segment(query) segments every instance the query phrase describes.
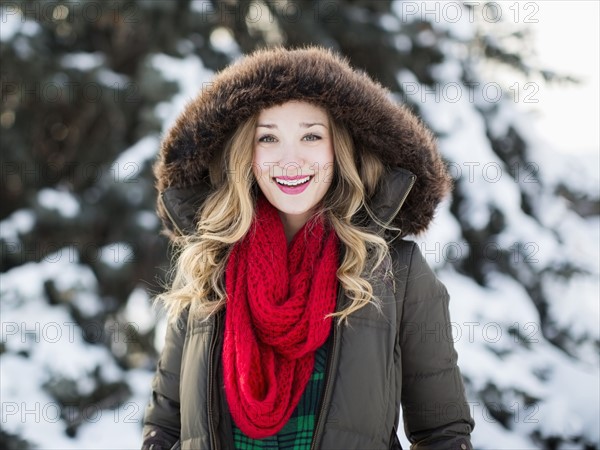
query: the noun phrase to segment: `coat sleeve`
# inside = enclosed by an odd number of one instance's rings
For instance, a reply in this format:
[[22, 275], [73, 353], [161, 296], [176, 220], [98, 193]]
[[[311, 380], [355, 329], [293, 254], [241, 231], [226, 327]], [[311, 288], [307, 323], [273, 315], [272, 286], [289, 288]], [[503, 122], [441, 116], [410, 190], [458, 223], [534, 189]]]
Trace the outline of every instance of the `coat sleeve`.
[[182, 351], [186, 333], [187, 321], [187, 309], [176, 321], [172, 321], [168, 324], [164, 345], [152, 383], [152, 391], [150, 401], [146, 408], [144, 417], [142, 450], [168, 450], [177, 442], [180, 436], [180, 397], [179, 392]]
[[411, 243], [409, 253], [407, 281], [399, 335], [402, 359], [402, 390], [401, 398], [405, 431], [413, 450], [463, 450], [472, 449], [470, 434], [475, 425], [466, 400], [462, 377], [459, 369], [451, 331], [448, 304], [450, 298], [445, 287], [437, 278], [424, 259], [416, 244]]

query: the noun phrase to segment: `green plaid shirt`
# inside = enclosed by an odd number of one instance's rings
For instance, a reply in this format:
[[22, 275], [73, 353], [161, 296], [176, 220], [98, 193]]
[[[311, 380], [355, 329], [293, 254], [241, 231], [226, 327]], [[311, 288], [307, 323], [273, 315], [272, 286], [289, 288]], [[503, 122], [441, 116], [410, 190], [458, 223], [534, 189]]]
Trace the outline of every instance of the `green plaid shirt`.
[[289, 420], [277, 434], [263, 439], [257, 440], [248, 437], [232, 422], [235, 450], [264, 450], [268, 449], [289, 450], [308, 450], [311, 445], [321, 397], [324, 385], [327, 354], [327, 342], [315, 352], [315, 362], [313, 373], [297, 406]]

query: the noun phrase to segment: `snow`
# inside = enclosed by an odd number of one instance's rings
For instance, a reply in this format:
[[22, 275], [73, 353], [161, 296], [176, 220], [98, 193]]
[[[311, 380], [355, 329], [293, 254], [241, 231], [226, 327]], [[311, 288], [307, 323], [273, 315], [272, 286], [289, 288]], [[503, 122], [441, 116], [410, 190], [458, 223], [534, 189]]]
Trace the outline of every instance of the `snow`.
[[536, 128], [534, 117], [530, 114], [515, 108], [498, 108], [495, 113], [494, 120], [489, 122], [490, 129], [492, 136], [497, 137], [505, 135], [510, 127], [514, 128], [524, 140], [527, 147], [528, 159], [539, 171], [536, 177], [549, 189], [556, 189], [559, 185], [564, 185], [574, 192], [595, 199], [600, 198], [600, 149], [586, 153], [571, 154], [558, 151], [546, 135], [536, 133], [531, 131]]
[[15, 307], [26, 299], [34, 298], [41, 302], [40, 298], [45, 297], [43, 285], [45, 281], [52, 280], [57, 288], [65, 290], [76, 288], [82, 290], [95, 288], [95, 278], [88, 266], [78, 264], [78, 256], [75, 249], [68, 247], [63, 247], [56, 252], [45, 256], [39, 263], [29, 263], [18, 266], [3, 274], [0, 289], [3, 300], [3, 307]]
[[57, 212], [65, 218], [75, 218], [80, 212], [80, 205], [78, 201], [71, 193], [50, 188], [43, 188], [38, 192], [37, 197], [38, 203], [43, 207], [49, 210], [53, 210]]
[[187, 55], [193, 52], [195, 48], [195, 45], [191, 40], [187, 39], [180, 39], [177, 43], [176, 47], [178, 52], [184, 55]]
[[[589, 259], [591, 269], [590, 270], [596, 273], [600, 273], [600, 256], [596, 250], [600, 248], [600, 216], [593, 216], [585, 219], [584, 221], [585, 225], [581, 228], [587, 228], [587, 231], [577, 239], [578, 247], [578, 254], [582, 253], [587, 250], [586, 254]], [[587, 242], [587, 246], [584, 246], [583, 240], [585, 235], [585, 242]]]
[[159, 354], [164, 347], [166, 334], [167, 330], [167, 322], [166, 315], [163, 314], [158, 318], [155, 329], [155, 338], [153, 342], [154, 343], [154, 347]]
[[156, 316], [152, 311], [150, 298], [146, 290], [140, 287], [136, 287], [131, 293], [128, 299], [124, 313], [126, 319], [129, 323], [134, 324], [138, 333], [143, 334], [147, 333], [155, 326], [156, 320]]
[[26, 36], [31, 37], [40, 32], [41, 28], [38, 23], [25, 17], [20, 10], [16, 4], [1, 7], [0, 10], [0, 42], [7, 42], [13, 39], [16, 35], [20, 34]]
[[400, 52], [406, 54], [410, 52], [412, 48], [412, 42], [410, 38], [404, 35], [400, 34], [399, 34], [393, 37], [393, 39], [394, 48], [395, 48]]
[[[456, 347], [459, 354], [459, 365], [468, 382], [471, 392], [484, 390], [487, 385], [495, 386], [502, 391], [525, 392], [529, 396], [538, 399], [533, 406], [527, 407], [521, 402], [517, 402], [518, 411], [511, 407], [511, 402], [504, 403], [504, 407], [521, 415], [514, 419], [524, 436], [538, 429], [546, 435], [584, 433], [591, 442], [598, 442], [599, 404], [589, 399], [599, 399], [598, 382], [598, 357], [589, 363], [575, 361], [548, 343], [542, 335], [537, 314], [523, 288], [507, 276], [494, 274], [491, 288], [483, 288], [468, 278], [447, 269], [440, 272], [440, 277], [451, 294], [450, 311]], [[475, 417], [476, 423], [473, 441], [477, 448], [534, 448], [530, 442], [528, 447], [514, 447], [516, 442], [529, 442], [519, 440], [518, 435], [506, 433], [492, 437], [501, 431], [488, 423], [489, 413], [480, 413]], [[507, 330], [511, 326], [520, 330], [522, 336], [502, 334], [498, 337], [497, 330]], [[481, 401], [471, 398], [472, 404]], [[538, 373], [545, 373], [541, 379]]]
[[212, 31], [210, 38], [210, 42], [211, 46], [217, 50], [229, 55], [235, 57], [241, 56], [242, 53], [235, 40], [231, 31], [224, 27], [219, 27]]
[[165, 131], [171, 127], [179, 114], [187, 103], [199, 93], [199, 89], [210, 88], [210, 81], [213, 75], [213, 72], [205, 68], [200, 58], [193, 54], [188, 55], [184, 58], [176, 58], [163, 54], [156, 54], [151, 59], [152, 66], [159, 70], [166, 80], [178, 82], [179, 88], [179, 93], [173, 96], [169, 102], [163, 102], [158, 104], [155, 110], [157, 115], [163, 122], [163, 130]]
[[471, 439], [474, 448], [478, 450], [518, 449], [527, 450], [531, 450], [539, 447], [530, 439], [519, 434], [507, 432], [506, 428], [491, 416], [490, 414], [480, 402], [474, 402], [472, 405], [473, 408], [472, 413], [476, 423], [474, 432]]
[[212, 2], [208, 2], [204, 0], [192, 0], [190, 3], [190, 10], [193, 12], [205, 14], [215, 14], [216, 12]]
[[114, 242], [102, 247], [99, 252], [101, 262], [112, 269], [117, 270], [134, 261], [135, 255], [134, 250], [130, 244], [126, 242]]
[[427, 232], [417, 236], [411, 236], [410, 239], [416, 242], [420, 250], [430, 267], [437, 269], [444, 267], [447, 263], [457, 259], [463, 256], [467, 256], [469, 251], [468, 244], [462, 237], [460, 225], [450, 211], [450, 200], [448, 197], [440, 204], [430, 227]]
[[87, 318], [91, 318], [102, 313], [104, 310], [104, 306], [100, 300], [97, 295], [86, 292], [80, 292], [71, 299], [71, 301], [75, 306], [78, 311], [83, 317]]
[[568, 329], [574, 339], [585, 338], [600, 341], [600, 305], [598, 301], [600, 297], [600, 280], [596, 277], [591, 277], [587, 275], [575, 275], [567, 279], [545, 275], [542, 285], [549, 302], [550, 313], [561, 329]]
[[132, 146], [121, 153], [112, 166], [111, 171], [113, 174], [113, 179], [119, 182], [132, 183], [138, 183], [143, 165], [154, 160], [158, 152], [160, 145], [159, 137], [156, 135], [148, 135], [141, 139]]
[[418, 7], [418, 3], [414, 2], [408, 2], [398, 0], [391, 2], [391, 8], [394, 14], [398, 17], [402, 24], [411, 23], [420, 20], [420, 11]]
[[[490, 382], [506, 388], [520, 387], [524, 392], [537, 390], [537, 383], [531, 374], [523, 374], [522, 371], [496, 370], [502, 359], [496, 354], [508, 350], [521, 354], [530, 352], [523, 345], [522, 339], [508, 334], [507, 330], [511, 327], [515, 327], [532, 339], [539, 339], [539, 328], [535, 328], [539, 318], [523, 288], [513, 280], [505, 276], [493, 274], [490, 288], [482, 288], [471, 279], [455, 272], [451, 268], [438, 272], [439, 279], [444, 283], [451, 295], [450, 306], [450, 313], [454, 343], [459, 355], [459, 363], [475, 389], [481, 390]], [[489, 352], [491, 348], [497, 353]]]
[[99, 52], [92, 53], [84, 52], [75, 53], [67, 54], [61, 57], [61, 63], [65, 68], [76, 69], [85, 72], [95, 69], [106, 63], [104, 54]]
[[100, 378], [106, 382], [124, 381], [124, 375], [107, 348], [102, 345], [90, 345], [85, 339], [101, 342], [106, 330], [92, 322], [82, 328], [72, 319], [66, 304], [50, 306], [45, 298], [44, 283], [51, 279], [59, 292], [73, 294], [80, 299], [93, 297], [98, 284], [90, 268], [78, 263], [78, 256], [72, 249], [64, 248], [39, 263], [27, 263], [2, 274], [1, 292], [2, 298], [2, 327], [1, 338], [6, 350], [1, 356], [0, 372], [1, 376], [0, 391], [2, 399], [2, 425], [6, 432], [17, 434], [40, 448], [49, 449], [103, 449], [139, 447], [143, 411], [148, 399], [146, 387], [150, 385], [151, 373], [133, 370], [128, 371], [127, 378], [134, 396], [114, 410], [104, 409], [99, 405], [91, 405], [84, 412], [84, 421], [75, 438], [67, 437], [61, 415], [73, 418], [77, 411], [74, 406], [64, 405], [53, 399], [44, 388], [48, 383], [65, 379], [74, 381], [79, 395], [86, 395], [96, 388], [95, 371], [99, 370]]
[[34, 55], [34, 51], [30, 43], [30, 40], [21, 35], [17, 35], [13, 40], [12, 46], [16, 54], [21, 60], [25, 61], [30, 59]]
[[540, 165], [540, 175], [545, 182], [550, 186], [557, 187], [563, 184], [576, 193], [582, 194], [591, 198], [600, 198], [600, 152], [584, 153], [575, 158], [571, 155], [554, 151], [548, 149], [549, 145], [544, 145], [543, 142], [537, 142], [530, 147], [533, 161], [544, 161], [544, 165]]
[[110, 87], [117, 89], [125, 89], [128, 87], [133, 85], [129, 77], [115, 72], [109, 69], [102, 67], [97, 70], [96, 75], [97, 80], [105, 86]]
[[148, 211], [139, 211], [136, 216], [136, 223], [142, 228], [148, 230], [157, 230], [160, 224], [159, 220], [154, 212]]
[[545, 400], [540, 403], [537, 418], [540, 431], [546, 436], [561, 435], [583, 434], [590, 442], [598, 443], [600, 439], [598, 424], [600, 423], [600, 403], [594, 400], [600, 399], [600, 386], [598, 382], [598, 359], [594, 365], [575, 363], [563, 353], [550, 346], [532, 356], [532, 363], [538, 365], [544, 364], [551, 368], [550, 378], [545, 385], [546, 392]]
[[[584, 219], [571, 210], [567, 201], [555, 195], [559, 186], [566, 185], [571, 191], [592, 199], [599, 199], [597, 157], [589, 156], [589, 162], [555, 154], [550, 145], [532, 133], [531, 118], [517, 111], [507, 98], [486, 93], [485, 84], [466, 86], [461, 80], [463, 67], [448, 54], [444, 62], [431, 69], [436, 84], [425, 89], [411, 72], [402, 69], [396, 77], [403, 87], [406, 100], [416, 105], [425, 120], [438, 136], [439, 149], [447, 160], [458, 190], [463, 197], [458, 218], [443, 203], [429, 231], [417, 240], [429, 264], [434, 267], [451, 294], [450, 311], [454, 341], [471, 404], [482, 405], [474, 410], [476, 423], [472, 441], [477, 448], [538, 448], [529, 436], [561, 437], [565, 448], [573, 448], [580, 436], [591, 443], [598, 443], [599, 401], [598, 382], [600, 375], [597, 346], [600, 339], [599, 240], [598, 219]], [[487, 134], [502, 138], [512, 127], [525, 139], [529, 166], [509, 168], [519, 170], [513, 175], [491, 147]], [[504, 216], [501, 230], [490, 243], [480, 242], [481, 248], [473, 248], [462, 238], [459, 222], [476, 230], [488, 227], [493, 209]], [[491, 386], [502, 393], [503, 408], [514, 414], [508, 431], [496, 422], [484, 406], [479, 394]], [[485, 276], [485, 287], [454, 270], [452, 265], [458, 260], [450, 250], [466, 259], [476, 256], [491, 266]], [[525, 287], [539, 284], [547, 307], [547, 329], [543, 331], [538, 311]], [[517, 278], [496, 270], [500, 250], [506, 252]], [[547, 340], [553, 333], [566, 333], [565, 348], [574, 356], [569, 356]], [[583, 271], [566, 279], [553, 273], [565, 264], [571, 264]], [[521, 207], [523, 191], [535, 198], [533, 215], [526, 214]], [[524, 395], [535, 400], [532, 405], [524, 404]]]
[[400, 31], [401, 25], [397, 17], [391, 14], [382, 14], [379, 19], [379, 25], [385, 30], [392, 33]]
[[44, 383], [44, 368], [34, 363], [30, 359], [17, 355], [3, 353], [0, 368], [1, 383], [0, 388], [2, 400], [2, 424], [5, 432], [19, 435], [37, 447], [45, 450], [56, 449], [96, 449], [101, 450], [131, 448], [139, 448], [141, 439], [141, 423], [144, 409], [148, 399], [138, 386], [149, 386], [151, 381], [150, 373], [133, 370], [129, 371], [128, 376], [134, 395], [125, 403], [112, 410], [102, 409], [93, 404], [82, 410], [82, 424], [74, 438], [66, 436], [64, 423], [61, 419], [61, 415], [73, 418], [79, 416], [75, 406], [59, 404], [39, 387]]
[[62, 407], [55, 402], [41, 387], [46, 380], [44, 372], [38, 365], [32, 364], [30, 359], [18, 355], [3, 353], [0, 368], [0, 377], [2, 381], [0, 385], [0, 391], [2, 399], [2, 425], [5, 432], [18, 435], [23, 439], [33, 442], [40, 442], [41, 436], [47, 444], [51, 442], [55, 445], [69, 444], [71, 440], [67, 439], [59, 423], [59, 418]]
[[431, 31], [429, 30], [423, 30], [417, 34], [416, 39], [417, 43], [422, 47], [431, 47], [435, 45], [437, 41], [436, 35]]
[[93, 327], [87, 330], [81, 330], [70, 314], [66, 305], [49, 306], [45, 299], [44, 284], [47, 280], [53, 280], [57, 290], [62, 293], [73, 294], [95, 287], [95, 278], [88, 267], [69, 262], [68, 257], [37, 263], [30, 263], [14, 268], [2, 276], [2, 292], [4, 301], [2, 313], [3, 317], [2, 339], [7, 349], [12, 352], [26, 351], [35, 362], [44, 368], [44, 373], [48, 376], [63, 377], [76, 380], [81, 388], [89, 387], [89, 376], [98, 364], [107, 366], [114, 365], [114, 361], [105, 347], [87, 345], [84, 341], [84, 331], [87, 336], [102, 334], [103, 330]]
[[18, 242], [18, 236], [28, 233], [32, 230], [36, 220], [35, 215], [31, 209], [22, 209], [14, 212], [7, 218], [0, 222], [0, 239], [10, 242]]
[[475, 37], [476, 31], [474, 15], [467, 7], [466, 5], [460, 2], [437, 2], [440, 6], [437, 14], [439, 19], [430, 22], [435, 29], [446, 32], [451, 36], [460, 41], [469, 41]]
[[463, 74], [463, 69], [457, 60], [448, 59], [444, 63], [433, 65], [430, 70], [430, 73], [433, 78], [439, 80], [448, 80], [449, 83], [453, 81], [450, 80], [459, 80]]
[[[426, 22], [431, 25], [433, 29], [441, 33], [446, 33], [451, 36], [460, 41], [468, 41], [474, 38], [475, 34], [475, 25], [474, 15], [465, 5], [460, 2], [420, 2], [396, 0], [392, 2], [392, 10], [399, 21], [403, 24], [408, 24], [420, 21]], [[395, 30], [391, 27], [391, 31]]]

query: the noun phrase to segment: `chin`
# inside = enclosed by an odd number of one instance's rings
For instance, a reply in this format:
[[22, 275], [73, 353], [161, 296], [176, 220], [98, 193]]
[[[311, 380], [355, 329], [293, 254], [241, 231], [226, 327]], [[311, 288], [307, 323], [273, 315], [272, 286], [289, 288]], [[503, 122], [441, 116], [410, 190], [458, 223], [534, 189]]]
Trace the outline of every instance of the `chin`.
[[303, 215], [309, 213], [314, 207], [313, 203], [301, 205], [289, 205], [295, 200], [286, 200], [280, 201], [275, 201], [274, 206], [281, 212], [290, 215]]
[[313, 211], [318, 203], [315, 199], [302, 199], [294, 198], [294, 196], [287, 196], [278, 192], [276, 192], [266, 196], [267, 200], [281, 213], [288, 215], [305, 215]]
[[313, 208], [305, 208], [301, 209], [293, 208], [295, 209], [282, 208], [278, 208], [279, 211], [287, 215], [296, 216], [305, 215], [311, 212]]

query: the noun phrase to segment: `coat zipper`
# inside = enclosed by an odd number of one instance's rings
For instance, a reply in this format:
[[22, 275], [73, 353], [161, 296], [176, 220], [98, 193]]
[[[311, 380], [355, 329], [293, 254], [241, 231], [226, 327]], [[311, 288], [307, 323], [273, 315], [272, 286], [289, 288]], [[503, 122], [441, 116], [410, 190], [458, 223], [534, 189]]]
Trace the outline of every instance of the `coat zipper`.
[[[333, 322], [332, 345], [328, 355], [326, 375], [326, 384], [320, 404], [317, 422], [311, 443], [310, 450], [316, 450], [317, 443], [321, 441], [326, 418], [326, 414], [328, 411], [328, 405], [330, 405], [331, 395], [336, 377], [335, 369], [337, 366], [339, 358], [338, 343], [340, 330], [338, 330], [338, 318]], [[341, 287], [340, 286], [338, 296], [344, 295]]]
[[215, 357], [215, 350], [217, 346], [217, 341], [220, 334], [220, 327], [221, 321], [219, 316], [216, 316], [213, 331], [209, 353], [208, 366], [208, 391], [207, 393], [208, 403], [207, 407], [208, 411], [208, 427], [211, 444], [211, 449], [214, 450], [218, 449], [218, 441], [216, 436], [216, 432], [214, 424], [214, 401], [215, 379], [213, 367], [216, 360]]

